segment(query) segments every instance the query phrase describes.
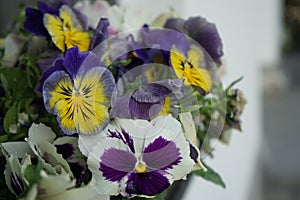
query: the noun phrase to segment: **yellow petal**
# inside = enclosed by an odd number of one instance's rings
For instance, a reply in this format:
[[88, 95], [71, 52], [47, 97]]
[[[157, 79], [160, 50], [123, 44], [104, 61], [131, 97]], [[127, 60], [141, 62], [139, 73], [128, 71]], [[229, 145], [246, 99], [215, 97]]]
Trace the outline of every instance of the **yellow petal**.
[[183, 78], [184, 72], [184, 66], [182, 64], [184, 63], [185, 59], [183, 55], [179, 52], [177, 48], [173, 45], [172, 49], [171, 50], [170, 57], [171, 63], [177, 77], [179, 78]]
[[69, 6], [63, 5], [60, 9], [59, 15], [63, 22], [63, 26], [66, 28], [71, 30], [82, 31], [83, 29], [80, 23], [75, 14]]
[[184, 57], [177, 49], [174, 45], [171, 51], [170, 57], [172, 66], [178, 78], [185, 78], [184, 83], [187, 85], [191, 85], [196, 86], [201, 88], [207, 93], [208, 93], [212, 86], [212, 82], [211, 77], [209, 73], [206, 69], [201, 67], [200, 64], [202, 63], [203, 57], [203, 51], [197, 47], [192, 45], [189, 51], [187, 53], [188, 57], [186, 60]]
[[47, 14], [45, 14], [43, 19], [44, 23], [44, 24], [50, 35], [54, 44], [63, 52], [65, 51], [65, 39], [64, 35], [63, 24], [62, 20], [58, 17], [53, 15]]
[[90, 38], [88, 33], [86, 32], [79, 32], [74, 31], [67, 33], [67, 32], [65, 33], [66, 37], [65, 43], [66, 43], [68, 49], [74, 47], [74, 46], [78, 46], [80, 51], [83, 52], [83, 51], [87, 51], [89, 50], [90, 42]]
[[51, 93], [51, 97], [49, 100], [49, 105], [50, 107], [55, 109], [55, 111], [60, 119], [60, 123], [62, 128], [69, 132], [74, 132], [76, 129], [76, 125], [74, 119], [74, 105], [72, 100], [73, 90], [73, 85], [70, 79], [66, 75], [66, 77], [60, 80], [57, 85]]

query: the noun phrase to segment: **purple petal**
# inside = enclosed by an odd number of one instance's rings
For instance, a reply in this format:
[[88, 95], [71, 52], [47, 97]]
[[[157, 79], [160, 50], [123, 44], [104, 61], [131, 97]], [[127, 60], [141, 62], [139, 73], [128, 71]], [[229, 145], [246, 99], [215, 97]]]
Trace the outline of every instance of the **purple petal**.
[[222, 42], [215, 24], [206, 21], [206, 19], [201, 17], [192, 17], [187, 20], [185, 24], [185, 27], [188, 32], [190, 37], [197, 41], [198, 43], [204, 47], [204, 48], [213, 59], [216, 63], [221, 64], [221, 60], [220, 59], [223, 54], [222, 47]]
[[98, 24], [94, 34], [94, 38], [91, 44], [91, 49], [95, 48], [98, 45], [104, 41], [108, 38], [108, 30], [109, 22], [107, 18], [101, 18]]
[[170, 20], [169, 18], [164, 26], [164, 28], [166, 28], [174, 30], [183, 30], [184, 28], [184, 26], [185, 20], [181, 18], [170, 18]]
[[147, 46], [145, 47], [150, 47], [154, 44], [159, 44], [159, 39], [164, 35], [164, 31], [161, 29], [156, 29], [150, 30], [148, 26], [144, 26], [142, 30], [141, 29], [141, 34], [143, 42], [145, 43], [143, 44]]
[[164, 29], [165, 34], [162, 36], [161, 41], [161, 48], [164, 50], [170, 51], [171, 50], [173, 45], [175, 45], [178, 50], [185, 55], [188, 50], [190, 47], [189, 43], [185, 35], [181, 32], [171, 30], [165, 31]]
[[37, 5], [38, 5], [38, 9], [40, 10], [42, 14], [46, 14], [47, 13], [53, 15], [57, 15], [57, 16], [59, 15], [59, 11], [58, 10], [53, 8], [47, 4], [43, 2], [39, 1]]
[[155, 103], [161, 101], [161, 100], [172, 92], [170, 89], [160, 84], [152, 83], [147, 84], [143, 85], [136, 90], [133, 94], [132, 96], [136, 101], [146, 103]]
[[129, 109], [128, 110], [129, 104], [130, 99], [131, 101], [131, 96], [121, 96], [123, 97], [119, 97], [112, 103], [112, 107], [110, 112], [110, 116], [113, 118], [117, 117], [124, 118], [131, 118], [131, 115]]
[[126, 109], [129, 109], [130, 114], [131, 118], [145, 119], [146, 120], [150, 119], [154, 117], [161, 111], [163, 104], [163, 100], [160, 101], [155, 103], [151, 103], [139, 102], [132, 98], [131, 98], [129, 102], [129, 107]]
[[65, 69], [62, 64], [63, 60], [64, 59], [60, 58], [56, 60], [54, 66], [50, 68], [45, 72], [43, 73], [41, 78], [40, 79], [40, 84], [37, 88], [38, 91], [42, 92], [43, 85], [46, 79], [52, 74], [57, 71], [64, 71]]
[[187, 20], [186, 21], [180, 18], [173, 18], [168, 20], [164, 26], [166, 28], [167, 28], [183, 32], [200, 44], [208, 53], [216, 63], [221, 64], [221, 60], [220, 59], [223, 54], [222, 47], [222, 42], [218, 32], [216, 26], [212, 23], [207, 22], [205, 18], [199, 17], [192, 17]]
[[[62, 59], [63, 55], [60, 51], [52, 49], [48, 49], [50, 50], [45, 51], [45, 54], [50, 55], [45, 58], [39, 59], [37, 62], [37, 64], [41, 72], [42, 73], [46, 72], [49, 69], [54, 65], [56, 65], [57, 59]], [[59, 64], [62, 65], [62, 63]]]
[[125, 176], [135, 168], [135, 165], [137, 161], [136, 158], [132, 152], [113, 148], [110, 149], [106, 150], [105, 150], [100, 159], [100, 165], [99, 169], [103, 174], [103, 175], [107, 180], [115, 182], [119, 182]]
[[68, 73], [72, 78], [72, 79], [75, 78], [78, 72], [81, 65], [87, 56], [88, 54], [87, 52], [81, 53], [83, 52], [80, 52], [78, 47], [76, 45], [75, 47], [67, 50], [65, 56], [65, 58], [63, 62], [63, 65]]
[[156, 171], [151, 171], [153, 172], [143, 173], [132, 173], [130, 174], [126, 183], [127, 186], [126, 186], [125, 190], [129, 197], [133, 195], [145, 195], [152, 196], [158, 194], [162, 192], [170, 186], [170, 184], [167, 178], [160, 173]]
[[156, 139], [151, 143], [144, 149], [142, 158], [145, 163], [149, 167], [153, 170], [161, 170], [172, 169], [173, 165], [177, 165], [181, 160], [182, 158], [180, 155], [179, 148], [177, 148], [175, 143], [171, 141], [169, 141], [160, 136], [160, 137]]
[[26, 8], [25, 13], [26, 17], [26, 21], [24, 23], [24, 29], [29, 32], [34, 34], [37, 36], [45, 37], [46, 39], [50, 39], [50, 36], [48, 32], [43, 23], [43, 13], [40, 11], [36, 9], [30, 8]]
[[94, 67], [104, 66], [104, 64], [102, 63], [97, 55], [91, 52], [80, 52], [78, 47], [76, 45], [75, 47], [68, 49], [66, 52], [64, 60], [63, 65], [68, 73], [72, 78], [73, 79], [78, 75], [83, 74], [89, 70], [90, 69]]

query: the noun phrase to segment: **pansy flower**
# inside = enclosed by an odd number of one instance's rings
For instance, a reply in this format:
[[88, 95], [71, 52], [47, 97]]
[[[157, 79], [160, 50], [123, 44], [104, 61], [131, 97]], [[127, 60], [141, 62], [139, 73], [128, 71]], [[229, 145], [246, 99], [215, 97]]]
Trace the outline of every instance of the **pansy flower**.
[[67, 50], [64, 59], [58, 59], [54, 67], [49, 69], [42, 78], [41, 84], [45, 107], [49, 113], [56, 115], [60, 126], [64, 133], [70, 135], [75, 133], [90, 134], [94, 134], [102, 130], [108, 122], [109, 118], [108, 110], [109, 108], [111, 95], [115, 84], [113, 77], [109, 70], [107, 70], [94, 53], [90, 52], [80, 53], [77, 47]]
[[38, 9], [26, 8], [26, 20], [24, 24], [24, 29], [38, 36], [44, 37], [48, 39], [52, 38], [51, 39], [56, 46], [60, 51], [65, 52], [66, 50], [75, 46], [79, 47], [80, 51], [88, 51], [90, 44], [90, 37], [84, 26], [82, 16], [77, 12], [66, 4], [60, 3], [58, 9], [56, 9], [43, 2], [38, 2]]
[[187, 52], [180, 52], [176, 46], [177, 45], [173, 45], [170, 54], [170, 62], [173, 69], [178, 78], [183, 78], [186, 85], [190, 85], [195, 86], [199, 88], [206, 94], [209, 92], [212, 86], [212, 80], [210, 75], [207, 69], [204, 68], [205, 64], [205, 55], [203, 51], [199, 47], [195, 45], [191, 45]]
[[44, 24], [50, 35], [55, 45], [63, 52], [67, 49], [77, 46], [79, 47], [80, 51], [88, 51], [90, 43], [90, 38], [88, 32], [84, 31], [83, 27], [80, 23], [75, 14], [69, 6], [63, 5], [59, 10], [59, 16], [54, 15], [46, 13], [43, 18]]
[[157, 117], [150, 122], [146, 120], [116, 119], [116, 121], [110, 123], [103, 133], [94, 136], [90, 136], [79, 135], [79, 146], [83, 153], [88, 156], [88, 166], [93, 175], [93, 180], [98, 187], [99, 192], [105, 191], [110, 195], [114, 195], [121, 194], [126, 197], [141, 196], [153, 196], [167, 189], [174, 181], [182, 179], [191, 171], [195, 163], [190, 157], [190, 150], [189, 145], [184, 136], [182, 128], [179, 122], [170, 115]]
[[[182, 97], [182, 93], [183, 79], [172, 79], [172, 71], [167, 67], [155, 64], [147, 64], [135, 68], [126, 73], [118, 80], [112, 100], [112, 108], [110, 113], [112, 117], [116, 117], [134, 119], [152, 119], [157, 116], [171, 114], [176, 117], [178, 113], [178, 108], [179, 104], [177, 99]], [[169, 75], [165, 79], [161, 79], [162, 77], [157, 77], [156, 73], [151, 75], [151, 80], [148, 80], [148, 76], [152, 70], [163, 69], [159, 72]]]
[[218, 64], [222, 64], [221, 61], [221, 57], [223, 56], [223, 52], [222, 48], [223, 48], [222, 42], [215, 24], [208, 22], [205, 18], [199, 17], [191, 17], [187, 20], [186, 20], [179, 18], [174, 18], [168, 19], [164, 27], [170, 29], [183, 32], [193, 39], [206, 50], [213, 60]]
[[[178, 103], [176, 97], [172, 92], [174, 92], [166, 86], [156, 83], [150, 83], [141, 86], [132, 93], [131, 94], [119, 97], [114, 100], [112, 106], [111, 115], [114, 117], [120, 117], [134, 119], [151, 119], [158, 115], [163, 115], [172, 114], [176, 116], [178, 112], [176, 106]], [[176, 80], [176, 81], [180, 83], [180, 80]], [[173, 82], [169, 84], [174, 84]], [[125, 104], [127, 106], [124, 108]]]

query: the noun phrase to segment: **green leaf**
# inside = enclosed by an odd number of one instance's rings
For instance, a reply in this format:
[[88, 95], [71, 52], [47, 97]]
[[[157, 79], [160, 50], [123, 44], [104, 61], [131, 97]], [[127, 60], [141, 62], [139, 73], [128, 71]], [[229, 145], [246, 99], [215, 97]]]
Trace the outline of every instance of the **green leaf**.
[[212, 169], [206, 165], [206, 164], [202, 162], [207, 169], [207, 171], [205, 172], [202, 170], [198, 170], [194, 171], [194, 174], [200, 176], [206, 180], [214, 183], [224, 188], [226, 188], [226, 186], [221, 177], [221, 176]]
[[28, 181], [29, 181], [30, 185], [34, 185], [32, 184], [37, 183], [39, 182], [41, 178], [40, 173], [43, 167], [43, 165], [41, 161], [39, 160], [37, 165], [30, 165], [26, 168], [25, 172], [25, 176]]
[[3, 88], [7, 96], [10, 96], [10, 90], [8, 88], [8, 83], [7, 79], [4, 75], [0, 73], [0, 79], [1, 85]]
[[3, 123], [5, 132], [8, 133], [9, 131], [9, 129], [10, 125], [17, 124], [18, 120], [18, 112], [19, 114], [18, 106], [18, 102], [14, 102], [13, 104], [8, 110], [5, 115]]
[[243, 79], [243, 76], [234, 81], [227, 87], [225, 91], [227, 91], [239, 82]]

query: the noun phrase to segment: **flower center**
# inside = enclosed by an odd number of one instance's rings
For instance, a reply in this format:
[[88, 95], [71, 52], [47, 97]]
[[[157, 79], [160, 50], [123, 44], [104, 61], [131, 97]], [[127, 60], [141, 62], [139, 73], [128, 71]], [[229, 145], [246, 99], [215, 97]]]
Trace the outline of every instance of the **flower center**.
[[73, 102], [76, 106], [76, 103], [78, 105], [79, 103], [79, 106], [82, 102], [84, 98], [80, 93], [79, 91], [74, 91], [72, 97]]
[[135, 169], [137, 172], [138, 173], [144, 173], [147, 169], [146, 165], [140, 162], [136, 165]]

